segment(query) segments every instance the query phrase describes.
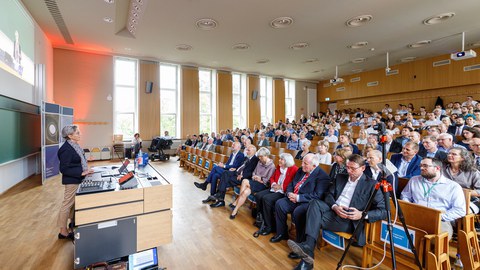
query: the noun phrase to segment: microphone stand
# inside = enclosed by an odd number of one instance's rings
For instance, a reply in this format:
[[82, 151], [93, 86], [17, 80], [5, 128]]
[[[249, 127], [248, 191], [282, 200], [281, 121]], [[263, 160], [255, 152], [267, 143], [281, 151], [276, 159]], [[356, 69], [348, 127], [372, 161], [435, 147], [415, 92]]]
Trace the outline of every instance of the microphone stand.
[[[387, 227], [389, 235], [389, 240], [392, 264], [392, 269], [395, 270], [397, 269], [393, 236], [393, 225], [391, 219], [390, 198], [390, 194], [393, 190], [391, 183], [387, 182], [386, 169], [386, 151], [385, 144], [387, 139], [385, 134], [386, 130], [385, 123], [380, 123], [374, 128], [379, 132], [380, 144], [382, 147], [382, 163], [384, 167], [381, 171], [381, 180], [375, 184], [374, 190], [370, 197], [358, 223], [348, 242], [348, 244], [344, 251], [340, 260], [337, 265], [337, 270], [341, 267], [347, 253], [354, 240], [354, 236], [359, 228], [358, 224], [364, 220], [373, 203], [376, 194], [379, 189], [382, 193], [384, 198], [387, 215]], [[414, 255], [416, 263], [420, 270], [423, 270], [417, 252], [410, 234], [408, 232], [408, 228], [406, 224], [404, 216], [396, 196], [392, 196], [394, 206], [397, 207], [398, 216], [403, 226], [403, 229], [407, 237], [411, 250]]]

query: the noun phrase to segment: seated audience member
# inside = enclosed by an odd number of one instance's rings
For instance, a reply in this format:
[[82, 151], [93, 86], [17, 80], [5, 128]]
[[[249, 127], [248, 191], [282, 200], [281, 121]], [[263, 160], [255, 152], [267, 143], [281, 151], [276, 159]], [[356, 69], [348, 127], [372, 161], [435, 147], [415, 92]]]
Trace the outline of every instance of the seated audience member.
[[298, 169], [294, 162], [293, 157], [288, 153], [282, 153], [279, 157], [278, 165], [274, 173], [270, 179], [270, 188], [256, 193], [255, 196], [255, 200], [257, 204], [258, 213], [261, 217], [260, 218], [264, 223], [262, 228], [253, 235], [269, 235], [272, 231], [274, 222], [274, 209], [276, 201], [284, 197], [288, 186], [292, 180]]
[[267, 189], [268, 182], [273, 174], [275, 170], [275, 165], [269, 156], [270, 152], [267, 148], [263, 147], [258, 150], [257, 155], [259, 161], [252, 175], [252, 179], [243, 179], [241, 185], [240, 192], [235, 201], [229, 207], [234, 208], [231, 213], [230, 219], [235, 219], [239, 209], [245, 202], [248, 196], [252, 193], [254, 194], [260, 191]]
[[477, 169], [480, 170], [480, 138], [473, 138], [471, 143], [470, 146], [472, 150], [473, 154], [474, 163]]
[[359, 136], [356, 141], [356, 145], [361, 145], [359, 144], [365, 145], [367, 142], [367, 138], [368, 134], [366, 130], [363, 129], [359, 131]]
[[462, 146], [455, 143], [453, 143], [453, 137], [451, 134], [447, 133], [442, 133], [438, 136], [437, 140], [438, 144], [438, 150], [448, 153], [450, 149], [454, 147], [457, 147], [466, 148]]
[[334, 157], [334, 162], [331, 169], [329, 176], [331, 180], [335, 179], [337, 174], [347, 174], [347, 171], [345, 167], [347, 159], [352, 153], [353, 152], [349, 149], [345, 148], [340, 148], [335, 150]]
[[311, 142], [308, 140], [306, 140], [301, 146], [301, 150], [299, 151], [295, 157], [295, 159], [297, 159], [301, 160], [309, 153], [311, 153], [309, 149]]
[[465, 124], [463, 117], [457, 117], [455, 120], [455, 125], [449, 126], [447, 132], [448, 133], [454, 136], [461, 136], [464, 128], [466, 127]]
[[217, 133], [215, 138], [214, 143], [216, 145], [223, 145], [223, 141], [221, 140], [221, 136], [223, 136], [219, 133]]
[[462, 134], [463, 140], [458, 142], [457, 143], [457, 144], [462, 146], [466, 148], [466, 149], [470, 151], [472, 150], [470, 146], [471, 142], [473, 137], [477, 137], [480, 138], [480, 132], [476, 129], [468, 127], [465, 127], [463, 130]]
[[211, 137], [207, 139], [207, 143], [203, 146], [202, 147], [201, 149], [204, 150], [212, 152], [216, 151], [215, 150], [215, 148], [214, 139]]
[[433, 112], [431, 113], [427, 113], [427, 118], [425, 122], [426, 125], [429, 126], [435, 126], [439, 125], [442, 121], [441, 120], [436, 118]]
[[292, 150], [299, 150], [301, 145], [300, 146], [300, 141], [297, 134], [296, 133], [292, 133], [291, 136], [291, 141], [290, 139], [287, 143], [287, 149]]
[[430, 135], [426, 135], [425, 137], [424, 135], [422, 142], [423, 148], [418, 150], [420, 151], [416, 154], [423, 158], [428, 157], [438, 159], [442, 161], [442, 162], [446, 162], [447, 156], [446, 152], [440, 151], [438, 150], [437, 145], [437, 138], [434, 136]]
[[436, 159], [426, 158], [421, 161], [421, 174], [410, 179], [401, 194], [401, 199], [445, 212], [441, 215], [442, 221], [442, 231], [448, 232], [450, 240], [453, 232], [451, 221], [452, 222], [466, 215], [466, 203], [462, 188], [459, 184], [449, 179], [441, 173], [442, 169], [442, 162]]
[[395, 154], [391, 156], [390, 160], [395, 166], [398, 170], [398, 176], [405, 178], [410, 178], [414, 176], [420, 175], [420, 163], [422, 159], [421, 157], [417, 155], [419, 149], [418, 144], [411, 142], [407, 142], [403, 148], [402, 152], [399, 154]]
[[419, 124], [419, 123], [415, 118], [414, 120], [413, 114], [409, 112], [406, 116], [406, 120], [407, 122], [411, 122], [412, 124], [412, 126], [418, 126]]
[[379, 138], [377, 134], [376, 133], [374, 134], [369, 134], [367, 138], [367, 143], [368, 143], [374, 146], [376, 151], [377, 150], [382, 151], [383, 148], [382, 147], [378, 142]]
[[368, 153], [373, 150], [377, 150], [375, 145], [370, 143], [367, 143], [364, 147], [364, 149], [362, 151], [362, 156], [366, 158]]
[[183, 145], [179, 145], [176, 150], [175, 153], [175, 155], [179, 156], [178, 158], [177, 161], [181, 160], [180, 159], [180, 157], [181, 150], [184, 150], [186, 146], [188, 146], [192, 145], [192, 141], [189, 134], [188, 136], [187, 134], [185, 142], [184, 141]]
[[297, 172], [292, 181], [288, 186], [286, 192], [286, 197], [278, 200], [275, 205], [276, 235], [271, 238], [270, 242], [275, 243], [288, 238], [287, 229], [287, 214], [292, 212], [292, 222], [296, 224], [297, 240], [300, 240], [304, 234], [303, 232], [305, 225], [305, 215], [309, 201], [316, 199], [321, 200], [324, 194], [327, 190], [331, 179], [328, 176], [318, 165], [318, 159], [315, 155], [310, 153], [302, 161], [302, 167]]
[[356, 145], [351, 142], [351, 138], [350, 138], [349, 134], [343, 134], [339, 136], [339, 145], [337, 145], [337, 149], [342, 148], [344, 148], [345, 145], [350, 145], [354, 154], [359, 154], [360, 152], [357, 145]]
[[259, 132], [260, 134], [260, 138], [258, 139], [258, 143], [257, 143], [259, 147], [266, 147], [270, 146], [270, 142], [269, 141], [266, 137], [265, 132]]
[[329, 142], [335, 143], [338, 142], [338, 138], [335, 134], [335, 129], [333, 128], [329, 128], [328, 131], [328, 135], [324, 137], [324, 141], [325, 140]]
[[299, 134], [300, 145], [304, 145], [302, 144], [306, 141], [312, 140], [311, 139], [314, 137], [310, 136], [312, 138], [307, 138], [307, 134], [311, 134], [307, 131], [309, 130], [305, 127], [304, 126], [303, 132], [302, 130]]
[[[366, 158], [367, 164], [364, 173], [366, 176], [376, 181], [382, 180], [382, 171], [385, 172], [387, 182], [391, 184], [395, 191], [397, 191], [398, 185], [398, 180], [395, 173], [397, 171], [390, 171], [389, 173], [387, 168], [383, 167], [382, 162], [382, 152], [376, 150], [372, 150], [367, 154]], [[391, 162], [387, 159], [386, 161], [387, 165]]]
[[[365, 161], [361, 156], [353, 154], [349, 157], [347, 162], [348, 174], [344, 175], [338, 175], [329, 189], [324, 200], [313, 199], [309, 204], [306, 216], [306, 225], [304, 241], [302, 242], [289, 240], [288, 244], [293, 253], [302, 259], [295, 269], [313, 269], [314, 255], [315, 245], [321, 229], [332, 230], [330, 231], [353, 233], [357, 226], [362, 226], [356, 232], [355, 238], [360, 246], [364, 246], [366, 239], [364, 225], [362, 218], [362, 211], [366, 210], [367, 204], [377, 182], [365, 176], [364, 172], [365, 168]], [[366, 222], [372, 223], [386, 218], [387, 214], [385, 208], [385, 204], [381, 193], [377, 191], [370, 209], [367, 213]]]
[[390, 152], [390, 149], [393, 142], [393, 135], [391, 133], [387, 132], [385, 135], [386, 141], [385, 141], [383, 146], [385, 147], [385, 151], [386, 153]]
[[401, 118], [401, 115], [397, 114], [394, 115], [394, 120], [395, 126], [401, 126], [405, 123], [404, 122]]
[[259, 160], [256, 155], [256, 147], [253, 145], [248, 145], [245, 150], [245, 157], [243, 162], [241, 166], [237, 168], [231, 168], [225, 171], [221, 175], [220, 182], [218, 186], [218, 191], [214, 196], [210, 195], [207, 199], [202, 201], [204, 203], [215, 202], [209, 206], [213, 208], [222, 206], [226, 206], [225, 205], [224, 199], [227, 188], [239, 185], [241, 184], [243, 179], [251, 179], [254, 171], [256, 167]]
[[274, 141], [277, 142], [285, 142], [285, 138], [283, 134], [283, 131], [279, 129], [278, 128], [275, 132], [275, 134]]
[[220, 178], [222, 173], [226, 170], [228, 170], [231, 168], [237, 168], [241, 165], [244, 160], [244, 154], [240, 150], [241, 146], [240, 142], [234, 142], [232, 146], [232, 152], [225, 165], [221, 162], [217, 164], [212, 169], [205, 182], [204, 183], [194, 182], [194, 184], [198, 189], [206, 190], [208, 184], [211, 184], [210, 195], [215, 195], [217, 188], [217, 183]]
[[466, 114], [468, 115], [464, 116], [465, 121], [465, 125], [468, 127], [473, 127], [476, 123], [476, 116], [472, 114]]
[[138, 157], [137, 156], [142, 147], [142, 139], [140, 137], [139, 133], [135, 133], [134, 136], [134, 138], [132, 140], [132, 146], [134, 150], [134, 157]]
[[316, 154], [319, 159], [319, 164], [323, 164], [330, 165], [332, 162], [332, 155], [328, 152], [329, 148], [329, 143], [326, 141], [319, 141], [318, 144], [317, 150], [318, 152]]
[[395, 138], [392, 143], [388, 152], [399, 153], [401, 152], [403, 147], [409, 139], [408, 137], [413, 130], [412, 128], [408, 127], [403, 127], [401, 132], [401, 136]]
[[375, 127], [378, 123], [376, 119], [373, 119], [371, 122], [371, 124], [366, 130], [368, 134], [378, 134], [378, 132], [379, 131], [375, 130]]
[[392, 113], [393, 110], [392, 109], [389, 104], [385, 104], [385, 105], [381, 112], [383, 113], [381, 114], [386, 114], [384, 115]]
[[449, 151], [447, 161], [447, 165], [443, 167], [443, 172], [444, 176], [458, 183], [463, 188], [469, 189], [473, 190], [471, 194], [472, 196], [472, 201], [477, 203], [470, 206], [473, 213], [478, 214], [480, 209], [478, 207], [480, 204], [478, 197], [480, 197], [480, 173], [477, 169], [475, 165], [474, 160], [471, 155], [466, 149], [460, 148], [453, 148]]
[[197, 142], [196, 148], [201, 149], [203, 149], [205, 145], [206, 146], [208, 143], [208, 138], [207, 136], [203, 136], [202, 139], [202, 141], [198, 143]]
[[465, 107], [469, 105], [475, 106], [477, 103], [478, 102], [474, 100], [472, 96], [467, 96], [467, 100], [466, 101], [462, 103], [462, 107]]
[[283, 132], [285, 138], [284, 142], [288, 144], [289, 141], [292, 140], [292, 133], [291, 135], [290, 131], [286, 130]]
[[399, 134], [400, 132], [400, 131], [396, 126], [394, 120], [388, 120], [386, 123], [386, 131], [391, 134], [393, 135], [395, 134]]

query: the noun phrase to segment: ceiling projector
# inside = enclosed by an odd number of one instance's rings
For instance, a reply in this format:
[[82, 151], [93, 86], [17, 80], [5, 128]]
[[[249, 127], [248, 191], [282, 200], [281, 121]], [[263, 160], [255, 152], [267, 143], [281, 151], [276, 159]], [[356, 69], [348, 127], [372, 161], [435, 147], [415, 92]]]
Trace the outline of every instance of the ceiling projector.
[[451, 54], [451, 59], [454, 60], [459, 61], [457, 60], [462, 60], [471, 58], [475, 58], [476, 56], [476, 52], [473, 50], [467, 50], [469, 51], [465, 51], [454, 53]]
[[335, 84], [339, 83], [343, 83], [344, 81], [344, 79], [342, 78], [332, 78], [334, 79], [330, 79], [330, 83]]

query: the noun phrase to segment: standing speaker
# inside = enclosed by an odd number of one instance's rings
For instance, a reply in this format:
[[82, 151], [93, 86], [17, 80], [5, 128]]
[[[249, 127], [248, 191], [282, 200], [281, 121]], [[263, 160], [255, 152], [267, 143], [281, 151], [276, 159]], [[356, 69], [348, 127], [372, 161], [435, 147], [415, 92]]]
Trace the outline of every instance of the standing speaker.
[[146, 81], [145, 92], [148, 93], [152, 93], [153, 86], [153, 82], [149, 81]]

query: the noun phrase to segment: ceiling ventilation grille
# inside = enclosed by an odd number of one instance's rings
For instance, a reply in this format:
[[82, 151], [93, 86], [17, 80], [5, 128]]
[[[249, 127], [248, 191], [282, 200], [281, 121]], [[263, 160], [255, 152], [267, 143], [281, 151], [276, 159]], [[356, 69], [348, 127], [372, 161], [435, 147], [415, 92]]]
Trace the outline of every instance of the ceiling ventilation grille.
[[441, 66], [448, 65], [452, 62], [451, 61], [450, 59], [445, 59], [447, 60], [444, 60], [433, 62], [433, 67], [437, 67]]
[[337, 93], [338, 92], [343, 91], [345, 91], [346, 88], [344, 87], [340, 87], [336, 88]]
[[74, 43], [66, 25], [61, 13], [55, 0], [44, 0], [45, 3], [56, 24], [64, 39], [67, 44], [71, 44], [73, 45]]
[[350, 81], [351, 82], [358, 82], [362, 79], [359, 77], [353, 77], [355, 78], [351, 78]]
[[386, 71], [386, 76], [395, 75], [399, 74], [399, 70], [398, 69], [396, 70], [391, 70], [387, 72]]
[[327, 88], [329, 87], [333, 84], [329, 83], [326, 83], [322, 85], [324, 86], [322, 87]]
[[476, 64], [478, 65], [464, 66], [464, 71], [468, 71], [479, 70], [480, 68], [480, 64]]
[[378, 81], [374, 81], [372, 82], [368, 82], [367, 85], [368, 87], [377, 86], [379, 85], [379, 82]]

